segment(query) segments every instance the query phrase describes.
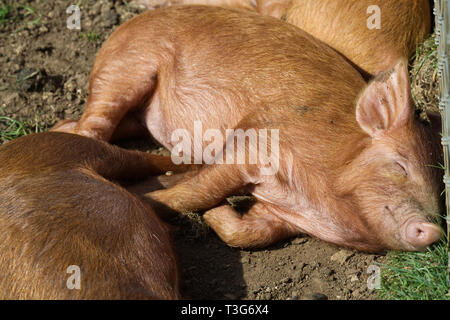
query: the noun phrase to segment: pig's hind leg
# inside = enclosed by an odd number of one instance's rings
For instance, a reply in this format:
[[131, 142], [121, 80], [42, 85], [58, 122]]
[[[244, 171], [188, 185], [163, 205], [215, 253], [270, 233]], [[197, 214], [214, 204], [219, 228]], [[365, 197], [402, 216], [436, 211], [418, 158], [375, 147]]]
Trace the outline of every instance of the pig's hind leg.
[[299, 233], [296, 229], [273, 214], [267, 206], [261, 202], [257, 202], [242, 216], [229, 205], [224, 205], [210, 210], [205, 213], [203, 217], [208, 224], [224, 242], [233, 247], [238, 247], [246, 249], [251, 248], [259, 248], [268, 246], [277, 242], [295, 235]]
[[213, 208], [228, 196], [248, 185], [246, 170], [245, 166], [210, 165], [202, 168], [196, 172], [188, 174], [187, 178], [167, 189], [159, 190], [147, 193], [143, 196], [153, 207], [160, 217], [167, 219], [177, 213], [210, 209], [204, 215], [205, 220], [216, 232], [222, 240], [231, 246], [244, 248], [263, 247], [300, 233], [297, 229], [277, 217], [268, 206], [260, 202], [256, 203], [242, 216], [231, 207], [226, 205]]
[[[107, 42], [97, 58], [91, 73], [90, 92], [85, 110], [80, 120], [76, 123], [66, 122], [56, 126], [53, 130], [73, 133], [104, 141], [109, 141], [113, 138], [117, 139], [134, 136], [142, 132], [146, 128], [137, 121], [142, 111], [149, 103], [153, 95], [157, 82], [156, 58], [150, 54], [138, 59], [133, 55], [126, 52], [114, 53]], [[129, 66], [133, 66], [132, 72]]]

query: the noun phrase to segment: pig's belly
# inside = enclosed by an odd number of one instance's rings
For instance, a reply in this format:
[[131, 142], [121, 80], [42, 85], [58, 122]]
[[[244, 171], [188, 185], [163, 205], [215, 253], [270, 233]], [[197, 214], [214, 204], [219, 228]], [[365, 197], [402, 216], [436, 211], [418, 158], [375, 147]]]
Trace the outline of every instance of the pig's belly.
[[173, 145], [169, 144], [171, 135], [168, 123], [166, 120], [167, 116], [166, 114], [162, 112], [159, 97], [159, 95], [155, 93], [149, 106], [144, 110], [143, 115], [143, 121], [152, 136], [161, 144], [166, 148], [171, 150]]
[[[203, 136], [206, 130], [211, 129], [218, 129], [222, 134], [223, 142], [225, 142], [225, 130], [229, 128], [234, 128], [245, 115], [235, 104], [230, 103], [230, 99], [211, 95], [211, 101], [206, 101], [200, 96], [198, 100], [191, 96], [190, 99], [183, 99], [184, 103], [176, 99], [164, 99], [164, 103], [162, 102], [161, 93], [158, 89], [154, 94], [148, 106], [143, 111], [142, 119], [147, 128], [152, 136], [167, 149], [171, 150], [179, 141], [171, 141], [172, 133], [176, 130], [185, 130], [190, 136], [192, 146], [194, 137], [194, 128], [196, 128], [196, 139], [201, 139], [203, 148], [211, 142], [209, 141], [203, 141]], [[169, 95], [165, 94], [162, 96], [166, 97]]]

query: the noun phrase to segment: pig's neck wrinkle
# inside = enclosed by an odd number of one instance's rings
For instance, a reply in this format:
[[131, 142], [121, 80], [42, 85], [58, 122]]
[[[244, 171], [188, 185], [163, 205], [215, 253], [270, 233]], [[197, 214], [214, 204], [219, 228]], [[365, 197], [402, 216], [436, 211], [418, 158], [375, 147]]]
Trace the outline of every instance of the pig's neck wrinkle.
[[295, 228], [301, 233], [305, 233], [331, 243], [342, 246], [356, 248], [361, 250], [370, 251], [374, 250], [375, 248], [365, 240], [367, 239], [365, 233], [358, 230], [354, 230], [354, 227], [350, 225], [343, 225], [336, 216], [336, 212], [332, 213], [323, 211], [321, 212], [311, 208], [300, 208], [294, 211], [276, 208], [273, 212], [277, 217], [293, 226]]
[[[351, 198], [342, 198], [337, 196], [329, 180], [330, 175], [322, 171], [317, 171], [312, 175], [313, 167], [293, 167], [292, 160], [296, 159], [291, 155], [287, 154], [285, 158], [288, 165], [280, 171], [278, 177], [266, 177], [260, 184], [253, 187], [251, 191], [258, 200], [269, 204], [275, 208], [274, 214], [295, 227], [301, 232], [307, 233], [326, 241], [345, 246], [350, 246], [371, 251], [369, 243], [377, 242], [373, 237], [369, 229], [359, 215], [360, 211]], [[306, 177], [307, 181], [300, 177]]]

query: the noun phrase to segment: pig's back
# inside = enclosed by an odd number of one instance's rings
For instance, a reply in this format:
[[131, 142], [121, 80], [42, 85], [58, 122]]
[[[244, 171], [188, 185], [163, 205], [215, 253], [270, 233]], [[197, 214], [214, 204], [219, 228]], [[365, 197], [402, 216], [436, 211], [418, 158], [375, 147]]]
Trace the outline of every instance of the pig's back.
[[[194, 119], [202, 121], [203, 129], [233, 127], [247, 114], [265, 106], [286, 106], [309, 105], [322, 106], [335, 105], [337, 99], [343, 112], [353, 112], [353, 103], [358, 93], [365, 83], [360, 74], [341, 56], [328, 46], [296, 27], [273, 18], [252, 13], [205, 6], [187, 6], [169, 8], [148, 12], [128, 22], [112, 36], [116, 40], [110, 48], [107, 42], [99, 55], [105, 54], [120, 47], [120, 42], [126, 49], [126, 55], [141, 53], [140, 59], [157, 63], [158, 85], [147, 111], [147, 126], [162, 125], [166, 128], [158, 128], [157, 132], [169, 132], [179, 128], [192, 129]], [[166, 146], [168, 137], [160, 135], [157, 139]]]

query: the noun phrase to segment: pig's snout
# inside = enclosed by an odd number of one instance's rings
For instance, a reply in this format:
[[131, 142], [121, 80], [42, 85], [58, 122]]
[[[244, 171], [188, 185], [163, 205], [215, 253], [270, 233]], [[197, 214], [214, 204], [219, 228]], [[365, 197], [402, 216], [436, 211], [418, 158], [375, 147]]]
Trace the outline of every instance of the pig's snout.
[[407, 223], [405, 227], [405, 240], [412, 246], [414, 250], [421, 251], [425, 250], [427, 246], [428, 246], [439, 240], [441, 236], [441, 232], [439, 227], [435, 224], [418, 220], [414, 220]]

